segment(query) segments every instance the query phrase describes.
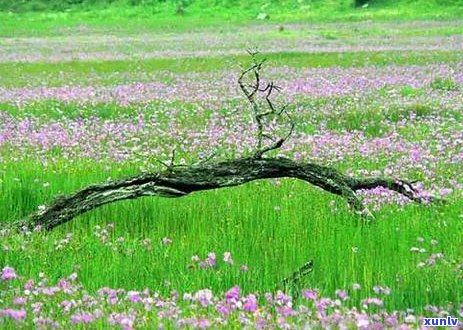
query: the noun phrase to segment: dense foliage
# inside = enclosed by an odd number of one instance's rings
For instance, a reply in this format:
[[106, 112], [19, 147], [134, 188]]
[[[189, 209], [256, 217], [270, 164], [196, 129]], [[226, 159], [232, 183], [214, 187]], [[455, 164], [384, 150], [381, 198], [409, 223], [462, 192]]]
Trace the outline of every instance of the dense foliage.
[[397, 7], [406, 6], [412, 8], [439, 6], [463, 6], [463, 0], [455, 0], [427, 1], [423, 0], [417, 1], [402, 0], [398, 1], [388, 0], [338, 0], [334, 1], [322, 0], [306, 0], [300, 1], [296, 0], [258, 1], [228, 0], [216, 0], [212, 1], [202, 0], [63, 0], [0, 0], [0, 10], [16, 12], [39, 11], [56, 11], [101, 9], [110, 6], [142, 6], [157, 7], [161, 6], [182, 7], [194, 6], [201, 7], [213, 7], [226, 9], [234, 7], [258, 10], [269, 7], [273, 7], [278, 10], [284, 10], [311, 7], [315, 8], [320, 7], [326, 7], [334, 9], [339, 9], [351, 7], [360, 7], [364, 5], [374, 6], [379, 8], [385, 6], [392, 6]]

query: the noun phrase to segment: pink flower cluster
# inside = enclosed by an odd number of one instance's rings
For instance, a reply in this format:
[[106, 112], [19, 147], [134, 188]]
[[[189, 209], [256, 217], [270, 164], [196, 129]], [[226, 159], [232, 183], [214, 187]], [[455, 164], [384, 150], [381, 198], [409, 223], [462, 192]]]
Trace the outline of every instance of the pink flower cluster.
[[[14, 286], [10, 286], [3, 290], [2, 297], [3, 305], [0, 309], [0, 326], [5, 325], [43, 329], [67, 329], [80, 325], [87, 326], [100, 325], [108, 327], [113, 326], [127, 330], [146, 327], [191, 328], [211, 328], [248, 327], [259, 329], [281, 328], [285, 329], [302, 328], [344, 328], [373, 329], [414, 329], [422, 322], [423, 315], [414, 314], [411, 310], [388, 312], [384, 307], [384, 302], [379, 296], [371, 296], [363, 299], [360, 306], [348, 307], [349, 295], [360, 289], [360, 285], [356, 283], [349, 289], [337, 289], [334, 298], [320, 296], [319, 291], [315, 289], [304, 289], [300, 300], [296, 301], [289, 295], [281, 291], [274, 293], [243, 293], [239, 286], [234, 286], [222, 294], [217, 295], [211, 289], [204, 289], [191, 293], [184, 293], [182, 298], [177, 291], [172, 291], [171, 297], [163, 297], [147, 288], [141, 291], [127, 291], [123, 289], [101, 288], [95, 295], [87, 292], [77, 280], [76, 273], [59, 280], [57, 285], [48, 286], [46, 277], [42, 274], [37, 284], [31, 279], [22, 284], [23, 280], [12, 267], [6, 266], [2, 270], [2, 274], [8, 274], [1, 280], [7, 282], [14, 278], [18, 280]], [[426, 307], [427, 316], [451, 315], [463, 317], [463, 306], [453, 305], [446, 308], [430, 305]], [[373, 291], [380, 295], [388, 295], [390, 291], [388, 287], [374, 286]]]

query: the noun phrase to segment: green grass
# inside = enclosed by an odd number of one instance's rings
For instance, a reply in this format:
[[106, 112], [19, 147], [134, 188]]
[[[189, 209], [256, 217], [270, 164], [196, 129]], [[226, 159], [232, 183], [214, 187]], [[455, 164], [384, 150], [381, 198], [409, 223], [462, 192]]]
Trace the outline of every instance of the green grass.
[[[67, 62], [47, 63], [36, 62], [32, 63], [0, 63], [0, 84], [7, 87], [40, 86], [46, 81], [47, 86], [56, 86], [73, 84], [84, 85], [97, 83], [103, 85], [111, 85], [130, 82], [130, 75], [134, 76], [133, 81], [141, 81], [138, 77], [142, 72], [147, 78], [151, 74], [166, 72], [178, 73], [197, 72], [204, 72], [220, 70], [240, 70], [239, 63], [245, 63], [247, 59], [246, 55], [217, 57], [189, 57], [177, 59], [167, 58], [156, 58], [145, 60], [71, 61]], [[384, 66], [392, 64], [405, 65], [423, 65], [433, 63], [456, 63], [461, 59], [463, 52], [456, 51], [416, 52], [346, 52], [312, 53], [289, 52], [277, 53], [262, 53], [272, 66], [287, 66], [295, 68], [324, 67], [337, 66], [341, 67]]]
[[355, 8], [350, 0], [335, 1], [331, 0], [299, 1], [293, 0], [274, 2], [259, 1], [255, 2], [239, 1], [217, 1], [213, 2], [200, 0], [187, 2], [184, 6], [184, 15], [177, 15], [178, 1], [159, 2], [145, 1], [146, 5], [131, 6], [121, 0], [108, 5], [108, 1], [86, 2], [82, 5], [63, 7], [52, 5], [66, 3], [61, 1], [26, 1], [20, 2], [4, 0], [0, 3], [0, 18], [1, 22], [0, 35], [61, 35], [64, 29], [79, 30], [86, 27], [104, 30], [110, 28], [114, 33], [118, 30], [135, 33], [146, 31], [188, 31], [207, 28], [225, 28], [238, 24], [260, 23], [267, 24], [256, 19], [259, 13], [269, 14], [269, 22], [319, 22], [342, 21], [360, 21], [371, 20], [380, 21], [426, 19], [458, 19], [462, 17], [463, 5], [461, 0], [432, 1], [424, 0], [412, 1], [408, 0], [390, 1], [372, 0], [367, 8]]
[[[13, 237], [2, 243], [11, 245], [10, 251], [1, 254], [0, 263], [12, 265], [24, 276], [36, 277], [39, 272], [45, 272], [54, 280], [78, 269], [82, 281], [92, 291], [104, 286], [138, 289], [148, 286], [166, 293], [172, 288], [185, 292], [208, 287], [219, 293], [238, 283], [246, 292], [274, 290], [278, 282], [310, 258], [314, 260], [315, 270], [304, 282], [305, 286], [321, 288], [323, 294], [332, 296], [337, 288], [347, 287], [357, 281], [365, 288], [352, 299], [351, 304], [359, 303], [359, 299], [372, 294], [371, 289], [375, 284], [389, 285], [394, 293], [385, 299], [386, 307], [391, 309], [414, 307], [419, 311], [427, 304], [444, 305], [449, 301], [462, 301], [463, 283], [455, 276], [450, 265], [439, 263], [433, 268], [417, 268], [416, 265], [432, 252], [444, 251], [448, 258], [457, 260], [461, 255], [456, 242], [461, 240], [462, 223], [458, 218], [461, 201], [440, 207], [409, 206], [402, 211], [389, 207], [379, 212], [377, 222], [366, 225], [346, 210], [344, 201], [294, 180], [284, 180], [282, 186], [276, 187], [268, 182], [257, 182], [231, 189], [199, 193], [180, 199], [145, 198], [104, 207], [80, 217], [48, 234], [37, 235], [25, 240]], [[67, 171], [41, 171], [32, 163], [17, 164], [22, 170], [13, 175], [20, 180], [13, 182], [11, 176], [3, 177], [1, 210], [4, 217], [16, 217], [26, 213], [58, 192], [69, 192], [90, 182], [103, 180], [108, 176], [126, 175], [130, 170], [104, 172], [96, 169], [88, 173], [84, 165], [74, 167], [73, 175], [66, 175]], [[215, 270], [189, 269], [191, 255], [199, 254], [203, 259], [212, 250], [219, 255], [230, 250], [236, 262], [235, 267], [222, 264]], [[115, 223], [115, 229], [109, 236], [116, 248], [103, 246], [93, 234], [94, 226], [98, 224], [104, 227], [106, 223]], [[56, 250], [54, 243], [71, 231], [74, 236], [69, 246], [62, 250]], [[424, 246], [429, 252], [420, 255], [409, 252], [412, 246]], [[141, 241], [146, 238], [152, 239], [152, 250], [142, 248]], [[160, 244], [161, 237], [172, 237], [173, 243], [167, 246]], [[330, 208], [330, 200], [335, 200], [339, 210], [333, 214]], [[240, 264], [248, 265], [250, 270], [247, 274], [238, 270]], [[435, 248], [429, 244], [430, 238], [440, 241]], [[417, 241], [419, 235], [427, 241], [420, 245]], [[42, 182], [50, 182], [50, 186], [43, 189]], [[122, 235], [124, 243], [115, 243]], [[33, 183], [33, 178], [39, 178], [39, 182]]]
[[451, 91], [457, 91], [460, 87], [453, 79], [447, 78], [437, 78], [431, 83], [431, 87], [436, 90]]
[[[219, 293], [238, 283], [246, 292], [274, 291], [280, 280], [291, 273], [309, 259], [314, 259], [315, 271], [304, 279], [303, 286], [320, 288], [323, 295], [334, 296], [335, 289], [347, 287], [358, 281], [364, 289], [353, 296], [350, 304], [358, 304], [362, 298], [372, 295], [371, 287], [378, 284], [392, 287], [393, 293], [385, 299], [385, 307], [391, 310], [413, 307], [418, 313], [428, 304], [441, 305], [462, 300], [463, 284], [456, 274], [453, 264], [444, 261], [431, 268], [418, 268], [417, 264], [434, 252], [444, 252], [448, 262], [461, 260], [462, 200], [453, 200], [447, 205], [430, 207], [411, 205], [402, 210], [392, 207], [387, 207], [376, 213], [377, 221], [367, 224], [348, 211], [344, 200], [305, 184], [292, 180], [284, 180], [281, 186], [262, 181], [235, 188], [198, 193], [179, 199], [145, 198], [108, 205], [84, 215], [50, 233], [44, 233], [27, 238], [14, 236], [2, 239], [0, 245], [10, 247], [0, 257], [0, 265], [12, 265], [22, 276], [36, 278], [39, 272], [45, 272], [53, 281], [76, 270], [90, 292], [104, 286], [138, 289], [148, 287], [165, 293], [174, 288], [182, 292], [190, 292], [207, 287]], [[45, 169], [32, 160], [7, 164], [0, 171], [0, 213], [4, 220], [20, 219], [57, 194], [70, 193], [88, 184], [137, 173], [131, 165], [103, 164], [81, 161], [70, 165], [63, 161]], [[219, 262], [219, 267], [213, 270], [191, 269], [191, 256], [197, 254], [203, 258], [211, 251], [217, 252], [219, 258], [224, 251], [231, 251], [236, 264], [232, 267]], [[94, 225], [104, 226], [108, 223], [115, 223], [115, 230], [110, 235], [111, 246], [104, 246], [94, 235]], [[383, 166], [365, 160], [353, 159], [351, 164], [337, 165], [340, 170], [351, 167], [373, 169]], [[61, 250], [55, 250], [56, 243], [67, 233], [74, 233], [70, 245]], [[412, 246], [426, 247], [426, 254], [415, 254], [409, 251]], [[141, 241], [147, 238], [152, 240], [152, 249], [142, 248]], [[166, 246], [159, 242], [164, 237], [173, 238], [173, 244]], [[241, 264], [249, 266], [250, 271], [245, 273], [238, 271]], [[417, 242], [418, 236], [426, 238], [424, 245]], [[435, 238], [439, 243], [434, 247], [428, 242]], [[331, 204], [334, 199], [337, 211], [333, 212]], [[118, 237], [124, 237], [123, 243], [118, 243]]]
[[[412, 308], [419, 313], [428, 304], [445, 306], [450, 302], [463, 302], [463, 284], [454, 264], [463, 260], [461, 197], [453, 198], [445, 205], [410, 205], [402, 209], [390, 205], [375, 213], [378, 221], [367, 224], [349, 211], [344, 200], [306, 184], [292, 180], [282, 180], [281, 184], [265, 181], [254, 182], [235, 188], [203, 192], [177, 199], [145, 198], [108, 205], [81, 216], [49, 233], [34, 234], [29, 237], [12, 236], [0, 239], [0, 248], [9, 247], [0, 253], [0, 266], [11, 265], [23, 276], [35, 278], [44, 271], [53, 281], [76, 270], [90, 292], [105, 286], [141, 289], [146, 287], [166, 293], [173, 289], [183, 292], [206, 288], [219, 292], [238, 284], [247, 292], [273, 291], [281, 280], [310, 259], [314, 260], [315, 270], [304, 279], [303, 286], [320, 288], [323, 295], [334, 296], [335, 290], [359, 282], [364, 289], [352, 296], [349, 304], [358, 305], [361, 299], [373, 295], [372, 285], [391, 286], [392, 294], [384, 299], [388, 310]], [[175, 4], [169, 3], [159, 6], [133, 7], [123, 4], [93, 8], [77, 7], [65, 12], [0, 13], [0, 36], [49, 36], [112, 32], [121, 36], [143, 32], [186, 32], [191, 30], [232, 29], [238, 24], [268, 24], [254, 20], [262, 5], [228, 7], [227, 3], [208, 8], [201, 1], [185, 8], [185, 16], [175, 16]], [[50, 166], [44, 167], [32, 153], [20, 161], [13, 159], [14, 152], [3, 145], [0, 154], [5, 159], [0, 168], [0, 220], [5, 222], [23, 217], [58, 194], [67, 194], [89, 184], [138, 173], [137, 166], [132, 164], [94, 163], [80, 158], [73, 163], [61, 158], [57, 147], [49, 152]], [[238, 70], [237, 63], [245, 61], [244, 56], [173, 58], [155, 58], [146, 60], [94, 61], [75, 61], [52, 63], [0, 63], [0, 87], [81, 85], [111, 85], [139, 80], [139, 74], [157, 74]], [[418, 101], [408, 106], [384, 109], [353, 107], [344, 112], [327, 115], [315, 111], [300, 119], [297, 129], [304, 133], [314, 133], [322, 123], [335, 132], [360, 131], [370, 138], [386, 136], [389, 126], [413, 115], [418, 121], [398, 129], [399, 135], [417, 143], [430, 138], [435, 127], [425, 120], [440, 115], [457, 125], [461, 118], [461, 109], [438, 109]], [[348, 1], [315, 2], [286, 2], [268, 7], [270, 23], [348, 21], [371, 19], [379, 21], [423, 19], [461, 18], [461, 2], [455, 1], [450, 6], [440, 6], [437, 2], [421, 0], [414, 3], [402, 1], [395, 5], [378, 1], [363, 9], [354, 9]], [[462, 51], [408, 52], [277, 53], [265, 54], [272, 66], [288, 66], [294, 68], [323, 67], [357, 67], [369, 65], [421, 65], [435, 63], [456, 63], [461, 61]], [[0, 109], [18, 118], [35, 117], [42, 121], [95, 116], [105, 120], [138, 116], [142, 110], [137, 106], [63, 104], [56, 101], [43, 101], [21, 107], [0, 103]], [[329, 39], [391, 35], [396, 36], [436, 36], [462, 34], [463, 28], [456, 21], [443, 27], [402, 29], [394, 28], [353, 31], [330, 25], [310, 33]], [[211, 251], [217, 252], [219, 260], [223, 252], [230, 251], [235, 261], [234, 267], [219, 262], [218, 268], [206, 270], [191, 267], [191, 256], [198, 254], [202, 259]], [[340, 170], [357, 169], [375, 170], [385, 168], [388, 158], [378, 160], [355, 156], [333, 165]], [[94, 234], [96, 224], [105, 227], [109, 222], [116, 225], [109, 238], [112, 246], [103, 245]], [[439, 79], [428, 86], [435, 92], [456, 92], [459, 86], [452, 80]], [[438, 164], [440, 179], [455, 179], [458, 164]], [[436, 252], [444, 252], [447, 257], [435, 266], [419, 268], [417, 264]], [[397, 92], [403, 97], [420, 97], [427, 89], [403, 86]], [[301, 99], [295, 106], [310, 109], [324, 106], [325, 99], [310, 100]], [[55, 244], [69, 232], [73, 233], [71, 244], [58, 251]], [[287, 38], [298, 38], [306, 31], [268, 32]], [[196, 105], [173, 102], [169, 107], [187, 109]], [[427, 253], [417, 254], [409, 251], [413, 246], [426, 247]], [[166, 105], [154, 102], [143, 110], [147, 112]], [[152, 239], [152, 248], [144, 248], [141, 243], [146, 238]], [[173, 238], [172, 245], [160, 244], [162, 237]], [[208, 118], [191, 118], [198, 127]], [[239, 265], [249, 265], [249, 272], [240, 272]], [[378, 92], [382, 98], [388, 96], [386, 88]], [[351, 100], [347, 97], [337, 100], [340, 105]], [[425, 237], [425, 243], [417, 243], [417, 237]], [[422, 170], [417, 170], [416, 178], [422, 178]], [[436, 247], [430, 244], [431, 238], [438, 241]]]

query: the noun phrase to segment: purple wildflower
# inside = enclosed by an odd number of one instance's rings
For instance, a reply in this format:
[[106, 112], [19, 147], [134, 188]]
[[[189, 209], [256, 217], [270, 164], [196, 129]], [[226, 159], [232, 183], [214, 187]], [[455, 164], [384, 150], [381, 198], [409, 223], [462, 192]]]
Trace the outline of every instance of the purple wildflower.
[[211, 267], [215, 267], [216, 265], [216, 254], [214, 252], [210, 252], [207, 257], [205, 261], [206, 261], [207, 264]]
[[14, 309], [0, 309], [0, 316], [3, 316], [8, 317], [16, 321], [24, 321], [27, 315], [26, 311], [23, 309], [18, 310]]
[[23, 297], [16, 297], [13, 299], [13, 303], [17, 305], [24, 305], [27, 301], [27, 299]]
[[363, 300], [362, 299], [362, 304], [366, 306], [370, 305], [383, 306], [383, 301], [380, 299], [373, 297], [371, 298], [367, 298]]
[[318, 298], [318, 292], [315, 290], [304, 290], [303, 292], [303, 296], [305, 299], [312, 300], [317, 300]]
[[208, 289], [203, 289], [205, 290], [201, 290], [197, 291], [195, 295], [194, 294], [194, 299], [197, 301], [204, 307], [211, 305], [213, 302], [213, 295], [212, 291]]
[[233, 265], [234, 261], [233, 260], [230, 252], [224, 252], [223, 257], [224, 262], [228, 264]]
[[132, 302], [133, 303], [137, 303], [142, 301], [142, 299], [140, 295], [140, 292], [136, 291], [129, 291], [128, 293], [127, 291], [127, 296], [128, 300]]
[[5, 281], [9, 281], [17, 278], [17, 275], [14, 269], [15, 268], [13, 268], [9, 266], [5, 266], [2, 270], [0, 278]]
[[86, 313], [82, 313], [76, 314], [71, 316], [71, 322], [75, 324], [82, 323], [86, 324], [90, 323], [94, 321], [94, 317], [92, 314], [85, 312]]
[[336, 294], [339, 298], [340, 299], [343, 301], [347, 300], [349, 298], [348, 294], [346, 290], [339, 290], [339, 289], [335, 292]]
[[246, 265], [241, 265], [240, 267], [240, 271], [243, 272], [247, 272], [249, 271], [249, 267]]
[[173, 242], [171, 238], [165, 237], [161, 239], [161, 241], [163, 245], [168, 245], [172, 243]]
[[240, 296], [240, 291], [241, 291], [239, 286], [234, 286], [225, 293], [225, 297], [227, 301], [231, 302], [235, 302], [239, 300]]
[[216, 304], [216, 309], [219, 314], [224, 317], [228, 317], [230, 315], [231, 311], [230, 307], [226, 303], [222, 302], [220, 302]]
[[254, 312], [258, 309], [258, 305], [257, 300], [255, 295], [251, 294], [245, 298], [245, 302], [243, 306], [243, 309], [246, 311], [250, 312]]
[[199, 318], [201, 319], [198, 319], [196, 326], [198, 328], [207, 328], [211, 326], [212, 325], [210, 321], [208, 319], [204, 318]]

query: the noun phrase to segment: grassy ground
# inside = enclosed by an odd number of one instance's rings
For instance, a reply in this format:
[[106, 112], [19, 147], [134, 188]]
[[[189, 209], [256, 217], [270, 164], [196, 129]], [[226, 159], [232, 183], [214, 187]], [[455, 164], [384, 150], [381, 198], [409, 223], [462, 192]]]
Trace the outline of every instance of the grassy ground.
[[[183, 73], [190, 72], [193, 67], [195, 72], [209, 72], [218, 70], [233, 69], [239, 70], [238, 63], [242, 63], [247, 55], [231, 55], [217, 57], [189, 57], [177, 59], [163, 58], [155, 58], [141, 61], [137, 60], [75, 61], [52, 63], [0, 63], [0, 80], [3, 86], [12, 87], [18, 87], [40, 85], [45, 79], [48, 86], [58, 86], [66, 84], [70, 81], [78, 82], [82, 85], [88, 84], [88, 80], [106, 85], [128, 82], [127, 74], [132, 74], [137, 82], [142, 74], [148, 77], [161, 71], [166, 71], [174, 73]], [[435, 63], [456, 63], [461, 58], [463, 51], [409, 52], [377, 52], [309, 53], [291, 53], [287, 52], [266, 54], [266, 58], [277, 66], [287, 66], [297, 68], [341, 66], [342, 67], [361, 67], [367, 65], [387, 66], [392, 64], [407, 65], [420, 65]], [[63, 80], [63, 73], [68, 80]]]
[[[38, 235], [25, 242], [12, 240], [2, 243], [10, 246], [11, 251], [2, 256], [2, 264], [12, 265], [25, 277], [36, 277], [39, 272], [48, 273], [53, 281], [77, 270], [87, 288], [92, 291], [104, 286], [137, 290], [146, 287], [168, 293], [172, 288], [183, 292], [192, 292], [206, 287], [218, 292], [238, 284], [247, 292], [274, 290], [281, 279], [287, 276], [309, 259], [314, 259], [315, 272], [304, 280], [304, 287], [319, 287], [323, 295], [332, 296], [337, 288], [348, 288], [354, 283], [360, 283], [364, 289], [358, 292], [351, 302], [355, 307], [366, 296], [372, 295], [372, 286], [381, 285], [391, 287], [393, 294], [384, 300], [388, 309], [403, 309], [411, 306], [419, 312], [427, 305], [444, 305], [451, 301], [461, 301], [461, 284], [450, 265], [440, 265], [434, 268], [417, 268], [417, 264], [434, 252], [444, 251], [450, 259], [461, 257], [460, 235], [462, 228], [460, 219], [461, 201], [442, 207], [428, 207], [410, 206], [403, 211], [387, 208], [378, 213], [378, 221], [369, 225], [363, 224], [345, 209], [344, 201], [297, 182], [285, 181], [279, 188], [263, 182], [223, 191], [208, 192], [177, 200], [145, 199], [102, 208], [44, 236]], [[56, 174], [35, 172], [32, 164], [19, 164], [23, 170], [15, 175], [20, 181], [14, 184], [4, 180], [10, 188], [2, 192], [8, 196], [2, 203], [2, 214], [16, 214], [26, 212], [44, 201], [43, 196], [60, 191], [71, 191], [87, 182], [103, 181], [106, 176], [120, 176], [120, 172], [87, 173], [79, 163], [81, 170], [75, 171], [69, 179], [63, 180], [64, 172], [57, 170]], [[220, 265], [216, 270], [190, 269], [192, 255], [198, 255], [204, 259], [209, 252], [216, 252], [219, 258], [225, 251], [230, 251], [235, 259], [236, 266]], [[110, 231], [109, 240], [113, 245], [102, 244], [94, 234], [96, 224], [104, 228], [107, 223], [115, 224], [115, 229]], [[74, 234], [69, 244], [57, 251], [57, 242], [64, 238], [67, 232]], [[34, 177], [51, 184], [49, 189], [30, 187]], [[424, 247], [428, 252], [415, 255], [409, 250], [414, 246]], [[333, 213], [329, 205], [333, 199], [341, 210]], [[172, 238], [173, 243], [167, 246], [160, 243], [163, 237]], [[141, 242], [148, 237], [153, 243], [145, 248]], [[247, 265], [250, 270], [245, 273], [239, 271], [239, 265]], [[425, 237], [425, 243], [417, 243], [417, 237]], [[430, 245], [431, 239], [438, 240], [438, 246]]]
[[[345, 0], [337, 1], [316, 1], [249, 2], [217, 1], [213, 5], [208, 1], [197, 1], [185, 2], [183, 15], [176, 14], [179, 4], [175, 1], [169, 1], [152, 4], [132, 6], [117, 1], [108, 6], [104, 1], [94, 4], [71, 6], [61, 11], [54, 11], [51, 2], [36, 1], [38, 11], [34, 11], [33, 2], [25, 2], [19, 6], [17, 2], [5, 1], [1, 4], [0, 18], [2, 22], [0, 29], [1, 35], [60, 35], [65, 31], [71, 30], [84, 31], [88, 27], [106, 31], [136, 34], [145, 31], [188, 31], [209, 28], [232, 28], [238, 24], [260, 23], [264, 25], [270, 22], [284, 23], [291, 22], [328, 22], [373, 20], [378, 21], [425, 19], [457, 19], [463, 16], [463, 3], [459, 0], [433, 1], [422, 0], [418, 1], [388, 1], [382, 0], [370, 1], [368, 7], [355, 7], [352, 1]], [[256, 19], [261, 14], [266, 14], [266, 19], [262, 20]]]
[[[359, 283], [364, 287], [350, 302], [354, 305], [370, 293], [374, 285], [386, 285], [393, 289], [393, 294], [386, 298], [386, 307], [393, 309], [414, 308], [419, 312], [428, 304], [443, 305], [450, 301], [461, 301], [461, 280], [456, 277], [452, 264], [461, 258], [461, 200], [456, 200], [445, 206], [408, 206], [403, 210], [389, 206], [377, 212], [378, 222], [366, 225], [348, 211], [344, 201], [306, 185], [292, 181], [283, 181], [282, 186], [261, 182], [223, 191], [207, 192], [176, 200], [149, 198], [107, 206], [83, 216], [49, 234], [36, 235], [25, 241], [16, 237], [2, 241], [9, 251], [1, 256], [1, 264], [13, 265], [22, 275], [33, 277], [42, 271], [56, 279], [75, 270], [79, 271], [81, 279], [91, 291], [106, 286], [135, 289], [147, 286], [166, 292], [172, 288], [182, 291], [194, 291], [208, 286], [218, 293], [237, 283], [248, 292], [273, 290], [281, 279], [309, 259], [313, 259], [316, 265], [314, 273], [304, 281], [304, 286], [320, 288], [323, 294], [332, 295], [336, 289]], [[45, 168], [35, 160], [34, 151], [24, 160], [11, 161], [6, 152], [2, 169], [1, 213], [4, 219], [18, 219], [60, 193], [69, 193], [88, 184], [136, 173], [138, 167], [130, 164], [122, 165], [108, 161], [98, 163], [76, 159], [71, 161], [61, 158], [60, 147], [47, 152], [49, 165]], [[117, 120], [138, 116], [142, 110], [148, 115], [157, 108], [186, 107], [180, 103], [145, 106], [122, 107], [115, 105], [83, 105], [44, 101], [18, 108], [4, 103], [3, 110], [17, 118], [37, 118], [44, 123], [66, 119], [97, 118]], [[408, 116], [406, 111], [401, 115], [372, 109], [367, 112], [360, 107], [352, 112], [333, 116], [319, 114], [319, 123], [313, 121], [310, 128], [300, 120], [299, 129], [314, 131], [323, 122], [335, 132], [358, 130], [374, 136], [389, 129], [389, 125]], [[213, 270], [190, 269], [191, 257], [196, 254], [202, 257], [213, 251], [219, 256], [229, 250], [235, 258], [236, 266], [223, 265]], [[341, 170], [352, 168], [374, 170], [380, 168], [382, 162], [354, 157], [335, 164]], [[445, 251], [447, 262], [435, 268], [416, 268], [419, 262], [439, 251]], [[110, 231], [108, 243], [102, 243], [95, 235], [95, 225], [104, 226], [110, 222], [116, 228]], [[412, 131], [401, 133], [413, 140], [423, 140], [433, 125], [423, 122], [423, 133]], [[62, 249], [57, 249], [57, 244], [69, 232], [74, 236]], [[409, 250], [415, 246], [426, 248], [425, 254], [415, 254]], [[174, 243], [166, 246], [160, 243], [163, 237], [170, 237]], [[443, 115], [428, 109], [423, 118]], [[441, 170], [440, 175], [451, 179], [455, 172]], [[26, 65], [21, 67], [25, 74], [33, 75], [35, 71]], [[246, 273], [239, 272], [239, 265], [247, 265], [251, 270]], [[316, 108], [316, 103], [312, 105], [306, 99], [300, 105]], [[180, 125], [194, 128], [198, 120]], [[148, 238], [153, 244], [144, 248], [142, 241]], [[43, 66], [44, 70], [54, 70], [54, 65]], [[417, 243], [418, 236], [426, 239], [424, 243]], [[430, 245], [431, 240], [439, 241], [437, 246]], [[343, 102], [349, 103], [357, 101], [347, 98]], [[181, 70], [195, 69], [194, 64]], [[452, 118], [460, 113], [456, 108]], [[167, 126], [169, 121], [157, 123]]]
[[[305, 278], [302, 286], [318, 288], [322, 295], [333, 297], [336, 289], [348, 288], [359, 282], [363, 289], [351, 293], [348, 306], [359, 306], [362, 299], [373, 295], [374, 285], [388, 286], [393, 292], [384, 298], [386, 310], [424, 310], [427, 305], [444, 306], [463, 302], [460, 264], [463, 260], [461, 177], [460, 159], [462, 106], [456, 102], [461, 95], [461, 48], [444, 50], [388, 51], [357, 50], [324, 52], [280, 51], [266, 53], [275, 77], [290, 89], [294, 81], [304, 87], [314, 73], [320, 75], [326, 90], [353, 74], [362, 82], [388, 72], [399, 81], [380, 86], [357, 86], [352, 93], [312, 97], [312, 90], [296, 89], [292, 105], [298, 125], [294, 144], [282, 152], [292, 158], [300, 151], [307, 160], [330, 164], [343, 171], [401, 175], [422, 180], [428, 188], [457, 187], [445, 205], [386, 205], [376, 212], [377, 221], [367, 224], [347, 210], [345, 201], [313, 187], [291, 180], [251, 183], [241, 187], [201, 193], [175, 200], [148, 198], [109, 205], [82, 216], [52, 232], [0, 237], [0, 267], [10, 264], [25, 278], [35, 278], [43, 271], [54, 281], [75, 271], [91, 293], [104, 286], [138, 290], [148, 287], [166, 294], [173, 288], [185, 293], [207, 288], [220, 293], [237, 284], [246, 292], [275, 291], [279, 281], [310, 259], [314, 259], [315, 271]], [[60, 60], [3, 61], [0, 65], [0, 195], [0, 212], [2, 221], [20, 218], [58, 194], [71, 192], [88, 184], [137, 173], [146, 164], [139, 159], [137, 144], [165, 160], [173, 145], [187, 161], [195, 160], [201, 147], [211, 148], [202, 133], [215, 130], [206, 124], [212, 121], [231, 135], [221, 151], [222, 158], [247, 144], [245, 126], [250, 121], [244, 110], [234, 117], [243, 103], [226, 94], [234, 80], [213, 85], [218, 78], [239, 70], [236, 63], [246, 61], [242, 55], [226, 55], [114, 59]], [[169, 2], [152, 13], [141, 7], [113, 6], [97, 11], [0, 14], [0, 35], [8, 37], [0, 40], [1, 54], [7, 54], [11, 37], [39, 37], [36, 48], [66, 36], [105, 34], [105, 30], [121, 36], [162, 31], [167, 27], [189, 38], [191, 25], [220, 39], [222, 32], [212, 30], [230, 16], [236, 20], [223, 28], [233, 30], [236, 23], [255, 24], [256, 7], [218, 12], [193, 3], [181, 18], [174, 15], [175, 6]], [[346, 2], [333, 13], [315, 2], [279, 13], [278, 7], [267, 6], [270, 23], [257, 23], [259, 28], [278, 22], [349, 20], [376, 19], [380, 20], [457, 17], [461, 9], [427, 2], [425, 7], [410, 7], [405, 1], [395, 7], [391, 5], [354, 9]], [[343, 47], [358, 41], [357, 31], [364, 32], [362, 38], [382, 39], [386, 35], [395, 38], [460, 38], [463, 31], [459, 21], [437, 22], [419, 21], [401, 29], [392, 25], [369, 27], [352, 24], [319, 26], [311, 37], [342, 43]], [[166, 99], [124, 103], [117, 100], [118, 84], [147, 83], [156, 80], [166, 84], [161, 89], [188, 81], [194, 95], [165, 95]], [[50, 100], [46, 95], [59, 86], [115, 87], [107, 92], [116, 102], [65, 101], [76, 92], [63, 91], [62, 100]], [[272, 27], [262, 33], [262, 38], [302, 41], [309, 26], [278, 31]], [[217, 253], [218, 267], [200, 269], [190, 258], [196, 254], [203, 260], [211, 251]], [[97, 152], [119, 148], [131, 156], [123, 162]], [[235, 262], [233, 266], [220, 261], [223, 252], [231, 252]], [[27, 100], [28, 90], [41, 95], [34, 101]], [[148, 127], [134, 129], [142, 117]], [[433, 77], [421, 84], [421, 72]], [[82, 134], [81, 141], [74, 145], [71, 138]], [[422, 152], [417, 160], [409, 161], [417, 151]], [[34, 46], [23, 54], [35, 55]], [[429, 40], [437, 48], [440, 39]], [[175, 131], [174, 118], [182, 134]], [[105, 91], [96, 90], [95, 99]], [[239, 270], [241, 265], [248, 266], [248, 271]], [[444, 255], [434, 261], [436, 252]], [[205, 94], [203, 86], [212, 86]], [[88, 26], [78, 30], [83, 21]], [[408, 74], [408, 81], [398, 79]], [[15, 139], [9, 136], [20, 131]]]

